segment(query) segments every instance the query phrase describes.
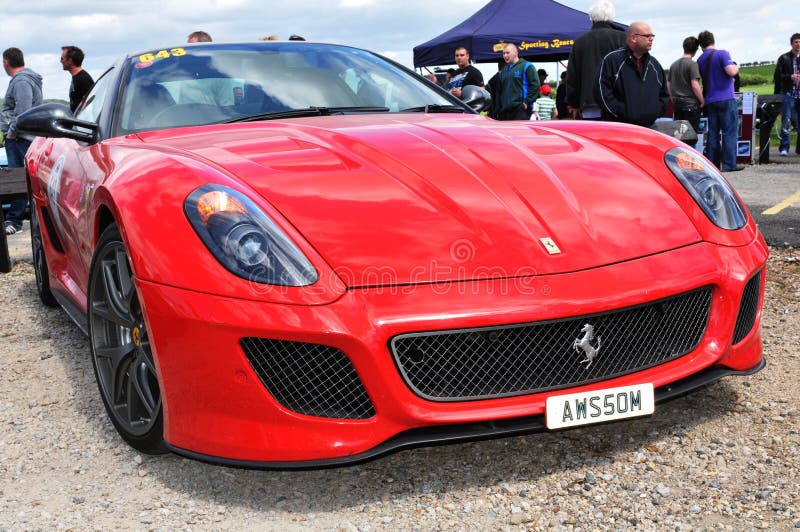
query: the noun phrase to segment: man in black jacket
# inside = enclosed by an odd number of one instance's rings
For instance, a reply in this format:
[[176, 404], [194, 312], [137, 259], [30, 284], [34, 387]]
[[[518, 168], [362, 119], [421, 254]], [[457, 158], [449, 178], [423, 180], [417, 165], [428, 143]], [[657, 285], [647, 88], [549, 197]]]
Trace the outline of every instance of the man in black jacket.
[[[783, 156], [787, 156], [790, 147], [792, 123], [792, 114], [797, 112], [800, 117], [800, 33], [796, 33], [791, 36], [790, 42], [792, 49], [779, 57], [774, 72], [775, 94], [783, 94], [781, 126], [779, 137], [780, 138], [779, 153]], [[800, 134], [798, 136], [795, 152], [800, 154]]]
[[669, 99], [663, 68], [656, 59], [649, 54], [655, 36], [649, 25], [643, 22], [633, 22], [628, 30], [626, 47], [609, 53], [601, 61], [594, 87], [595, 97], [600, 104], [603, 120], [623, 122], [649, 127], [665, 112]]
[[[592, 5], [588, 12], [592, 25], [591, 29], [576, 39], [573, 45], [569, 58], [567, 69], [566, 90], [566, 103], [569, 108], [573, 118], [600, 119], [600, 108], [594, 97], [593, 86], [598, 66], [603, 57], [608, 53], [625, 46], [626, 38], [625, 32], [617, 29], [612, 26], [615, 14], [614, 6], [606, 0], [600, 0]], [[566, 112], [563, 117], [567, 117]]]
[[566, 83], [567, 75], [567, 71], [562, 71], [560, 78], [560, 82], [557, 88], [556, 95], [556, 106], [558, 115], [557, 119], [566, 119], [571, 118], [571, 116], [566, 103], [567, 81]]

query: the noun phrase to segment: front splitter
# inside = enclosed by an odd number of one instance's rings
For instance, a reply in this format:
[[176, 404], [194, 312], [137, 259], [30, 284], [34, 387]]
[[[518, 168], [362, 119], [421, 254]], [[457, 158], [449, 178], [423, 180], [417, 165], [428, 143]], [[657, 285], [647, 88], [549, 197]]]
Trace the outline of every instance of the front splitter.
[[[178, 455], [204, 462], [238, 468], [276, 470], [302, 470], [341, 467], [360, 464], [398, 451], [421, 447], [443, 445], [472, 441], [501, 438], [548, 431], [543, 414], [525, 417], [488, 421], [476, 423], [434, 426], [408, 430], [400, 433], [371, 449], [362, 453], [349, 456], [318, 460], [277, 462], [234, 460], [197, 453], [167, 444], [167, 448]], [[718, 381], [727, 376], [747, 376], [758, 372], [767, 365], [764, 358], [753, 368], [740, 371], [718, 366], [713, 366], [705, 370], [655, 390], [655, 402], [659, 404], [675, 399]]]

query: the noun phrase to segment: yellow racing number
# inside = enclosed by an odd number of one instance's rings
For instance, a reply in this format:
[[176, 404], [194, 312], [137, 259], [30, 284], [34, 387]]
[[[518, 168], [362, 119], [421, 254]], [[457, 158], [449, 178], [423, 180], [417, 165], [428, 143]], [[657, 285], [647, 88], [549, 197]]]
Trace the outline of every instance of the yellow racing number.
[[161, 50], [154, 53], [146, 53], [139, 56], [140, 62], [145, 63], [150, 63], [158, 59], [164, 59], [172, 57], [177, 57], [186, 55], [186, 52], [184, 48], [173, 48], [169, 50]]

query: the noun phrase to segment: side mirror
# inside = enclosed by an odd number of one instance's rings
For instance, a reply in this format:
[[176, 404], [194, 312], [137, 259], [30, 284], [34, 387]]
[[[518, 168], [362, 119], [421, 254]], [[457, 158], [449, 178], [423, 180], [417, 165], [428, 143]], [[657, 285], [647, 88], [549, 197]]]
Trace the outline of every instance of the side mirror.
[[491, 94], [486, 90], [480, 87], [472, 85], [469, 85], [462, 87], [461, 96], [462, 101], [475, 111], [478, 112], [488, 109], [492, 102]]
[[52, 138], [69, 138], [77, 141], [89, 143], [96, 142], [97, 136], [98, 124], [75, 119], [71, 111], [64, 105], [53, 103], [47, 103], [28, 110], [17, 117], [17, 131], [36, 136]]
[[664, 120], [658, 119], [650, 128], [670, 136], [693, 146], [698, 140], [697, 134], [691, 125], [687, 120]]

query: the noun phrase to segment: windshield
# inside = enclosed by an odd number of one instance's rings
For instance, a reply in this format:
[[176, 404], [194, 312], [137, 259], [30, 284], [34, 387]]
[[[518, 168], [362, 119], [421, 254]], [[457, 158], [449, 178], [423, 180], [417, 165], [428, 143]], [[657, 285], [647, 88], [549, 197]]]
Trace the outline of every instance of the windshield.
[[265, 43], [201, 45], [155, 50], [132, 57], [117, 126], [123, 134], [139, 131], [240, 120], [281, 118], [304, 115], [302, 110], [308, 110], [310, 115], [369, 112], [405, 112], [454, 107], [454, 102], [421, 79], [367, 51], [340, 46], [308, 43]]

